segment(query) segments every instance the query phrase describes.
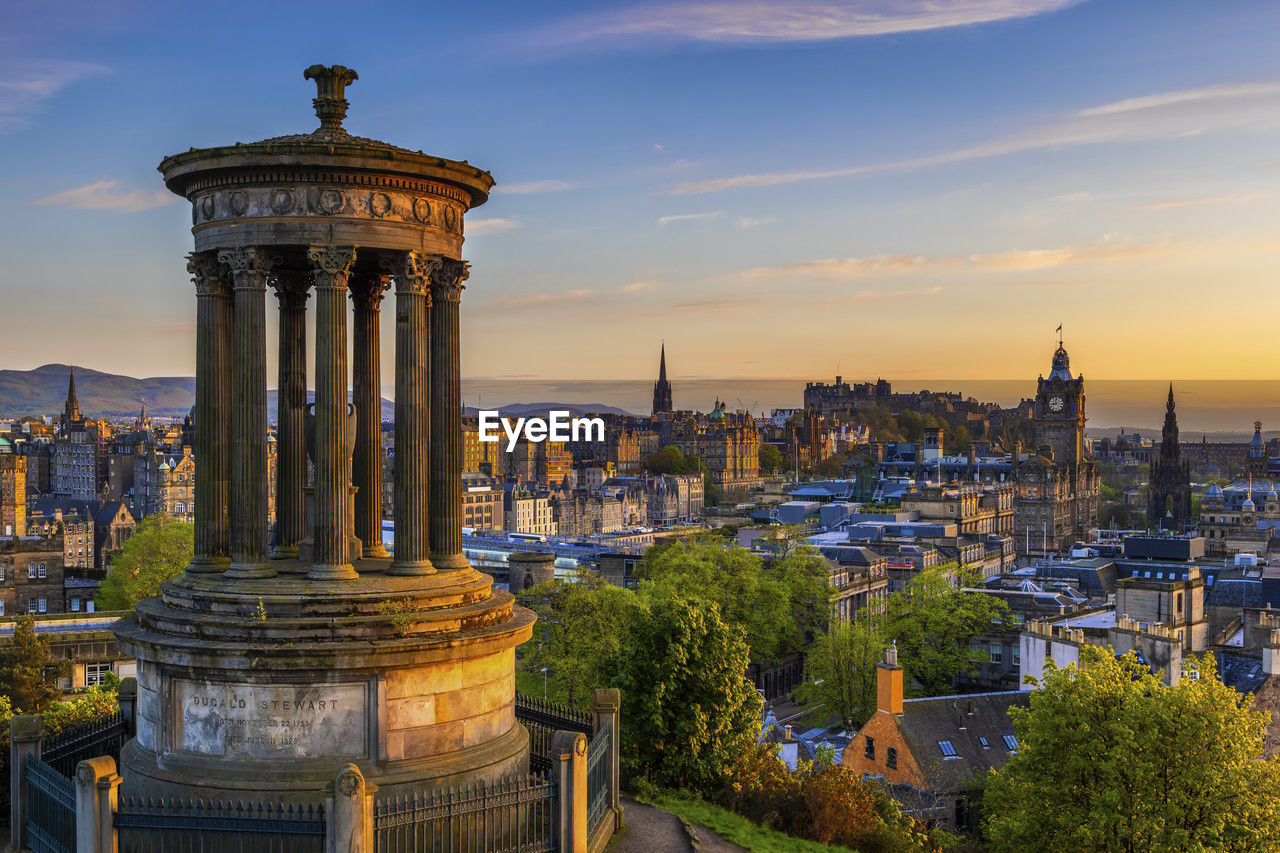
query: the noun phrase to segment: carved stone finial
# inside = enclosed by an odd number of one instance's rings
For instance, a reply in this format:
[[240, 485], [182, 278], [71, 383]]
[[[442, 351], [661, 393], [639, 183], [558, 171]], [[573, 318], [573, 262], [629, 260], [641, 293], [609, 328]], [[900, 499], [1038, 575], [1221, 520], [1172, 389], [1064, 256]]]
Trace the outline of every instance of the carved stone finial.
[[317, 64], [309, 67], [304, 71], [304, 79], [316, 80], [317, 96], [313, 101], [315, 111], [321, 122], [320, 131], [343, 131], [342, 122], [345, 117], [349, 103], [344, 95], [345, 87], [358, 79], [357, 72], [342, 65], [326, 66]]

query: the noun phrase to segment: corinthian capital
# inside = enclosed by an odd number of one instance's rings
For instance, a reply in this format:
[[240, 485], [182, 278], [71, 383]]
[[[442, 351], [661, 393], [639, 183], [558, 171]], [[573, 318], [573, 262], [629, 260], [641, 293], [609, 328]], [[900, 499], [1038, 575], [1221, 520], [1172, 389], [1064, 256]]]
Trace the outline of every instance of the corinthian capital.
[[355, 260], [355, 248], [350, 246], [343, 247], [313, 244], [308, 247], [308, 257], [314, 267], [317, 286], [332, 287], [345, 287]]
[[230, 291], [227, 280], [227, 269], [218, 260], [213, 252], [193, 252], [188, 254], [187, 270], [191, 274], [192, 280], [196, 287], [198, 296], [227, 296]]
[[460, 300], [463, 283], [469, 276], [469, 263], [460, 260], [441, 258], [439, 266], [435, 268], [430, 276], [431, 280], [433, 300], [456, 302]]
[[381, 262], [381, 267], [395, 278], [396, 292], [412, 295], [429, 296], [430, 279], [433, 273], [440, 265], [443, 259], [436, 256], [430, 256], [415, 252], [406, 252], [393, 258], [384, 258]]
[[310, 283], [308, 275], [294, 270], [279, 270], [270, 278], [270, 283], [275, 291], [281, 307], [285, 309], [296, 309], [304, 307], [310, 294], [309, 289]]
[[351, 282], [350, 293], [353, 304], [357, 309], [365, 311], [377, 311], [382, 300], [384, 292], [390, 288], [389, 274], [361, 274], [352, 278]]
[[260, 281], [254, 282], [265, 286], [265, 276], [281, 262], [280, 256], [270, 252], [264, 247], [248, 246], [218, 250], [217, 257], [219, 261], [229, 267], [239, 286], [243, 273], [254, 274]]

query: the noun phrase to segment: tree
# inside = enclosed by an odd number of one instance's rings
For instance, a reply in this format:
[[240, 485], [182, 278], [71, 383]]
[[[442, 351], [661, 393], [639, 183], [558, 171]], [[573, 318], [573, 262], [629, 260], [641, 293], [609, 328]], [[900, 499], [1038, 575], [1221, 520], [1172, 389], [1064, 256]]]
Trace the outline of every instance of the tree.
[[[830, 585], [831, 565], [816, 549], [804, 544], [794, 548], [783, 558], [774, 563], [772, 571], [789, 591], [794, 637], [791, 644], [800, 647], [807, 645], [828, 628], [831, 616], [832, 589]], [[798, 536], [794, 541], [803, 542], [803, 538]]]
[[646, 613], [632, 621], [627, 643], [611, 658], [612, 685], [622, 691], [620, 760], [625, 774], [632, 779], [642, 778], [655, 785], [711, 793], [717, 791], [733, 763], [753, 744], [760, 726], [761, 698], [744, 675], [750, 659], [742, 628], [726, 624], [716, 603], [681, 597], [650, 599]]
[[762, 441], [760, 446], [759, 455], [759, 467], [761, 471], [781, 471], [785, 463], [783, 455], [776, 446]]
[[685, 473], [686, 459], [683, 453], [675, 446], [667, 446], [648, 457], [646, 461], [646, 469], [653, 474], [680, 474]]
[[122, 549], [111, 557], [106, 576], [99, 589], [96, 604], [99, 610], [132, 610], [140, 600], [157, 595], [162, 582], [179, 574], [190, 564], [194, 554], [193, 536], [194, 525], [178, 521], [167, 514], [157, 513], [146, 517], [139, 524]]
[[62, 695], [56, 684], [57, 677], [66, 671], [69, 665], [66, 661], [56, 664], [50, 664], [50, 641], [48, 636], [36, 632], [33, 617], [23, 616], [16, 620], [12, 641], [0, 649], [0, 695], [10, 702], [15, 713], [35, 714], [42, 711]]
[[752, 661], [774, 661], [783, 654], [797, 649], [799, 644], [791, 609], [791, 591], [775, 570], [768, 569], [761, 557], [742, 548], [728, 547], [722, 542], [681, 540], [648, 550], [637, 574], [642, 581], [638, 591], [645, 600], [691, 598], [715, 602], [724, 621], [743, 628]]
[[1056, 850], [1177, 851], [1280, 851], [1280, 759], [1261, 757], [1267, 713], [1251, 710], [1251, 700], [1220, 682], [1211, 654], [1198, 661], [1199, 676], [1168, 687], [1131, 653], [1117, 659], [1110, 648], [1082, 647], [1081, 664], [1059, 669], [1052, 664], [1030, 697], [1030, 708], [1011, 710], [1019, 748], [987, 784], [985, 830], [993, 851]]
[[[902, 590], [889, 595], [887, 611], [886, 636], [897, 643], [900, 661], [908, 678], [918, 683], [926, 696], [952, 693], [956, 674], [973, 672], [982, 661], [975, 660], [970, 650], [970, 639], [1006, 615], [1009, 610], [1004, 602], [981, 592], [967, 592], [953, 587], [939, 566], [920, 571]], [[961, 583], [977, 581], [972, 576], [962, 573]]]
[[519, 601], [539, 615], [533, 641], [524, 647], [521, 665], [526, 671], [539, 672], [545, 666], [566, 691], [569, 704], [575, 705], [587, 698], [590, 689], [603, 683], [602, 661], [616, 653], [623, 641], [629, 610], [635, 606], [635, 595], [629, 590], [610, 585], [591, 569], [581, 568], [572, 580], [554, 580], [535, 585], [519, 594]]
[[882, 660], [887, 641], [879, 627], [866, 617], [837, 623], [825, 634], [818, 638], [808, 651], [806, 661], [808, 680], [796, 690], [798, 700], [808, 706], [821, 704], [826, 712], [837, 714], [844, 727], [855, 730], [874, 714], [877, 704], [877, 683], [876, 664]]

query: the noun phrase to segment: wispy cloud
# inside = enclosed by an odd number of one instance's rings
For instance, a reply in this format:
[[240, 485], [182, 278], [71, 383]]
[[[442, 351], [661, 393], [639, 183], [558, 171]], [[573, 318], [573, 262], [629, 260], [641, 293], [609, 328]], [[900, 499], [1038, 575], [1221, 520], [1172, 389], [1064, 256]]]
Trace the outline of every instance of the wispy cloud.
[[680, 222], [697, 221], [714, 219], [723, 215], [725, 211], [712, 211], [706, 212], [663, 216], [659, 218], [657, 222], [660, 227], [664, 227], [670, 224]]
[[934, 296], [942, 293], [942, 287], [936, 285], [925, 289], [881, 291], [864, 290], [852, 295], [830, 298], [814, 302], [815, 305], [845, 305], [862, 304], [879, 301], [903, 299], [911, 299], [926, 296]]
[[504, 184], [496, 184], [493, 189], [494, 194], [505, 194], [516, 195], [568, 191], [580, 188], [580, 184], [559, 180], [540, 180], [520, 183]]
[[1245, 203], [1250, 203], [1260, 200], [1264, 197], [1261, 193], [1244, 193], [1209, 196], [1173, 198], [1144, 203], [1129, 205], [1127, 209], [1138, 210], [1160, 210], [1196, 206]]
[[1040, 15], [1077, 4], [1083, 0], [858, 0], [776, 3], [753, 0], [734, 2], [712, 0], [708, 2], [672, 3], [643, 3], [629, 8], [575, 15], [521, 36], [520, 41], [537, 45], [539, 52], [573, 49], [640, 47], [656, 43], [763, 44], [785, 42], [809, 42], [944, 29]]
[[7, 61], [0, 64], [0, 133], [7, 133], [29, 126], [33, 116], [43, 110], [48, 102], [69, 85], [86, 77], [108, 72], [106, 67], [75, 61]]
[[504, 309], [524, 309], [544, 305], [560, 303], [565, 301], [583, 299], [593, 295], [594, 291], [590, 289], [576, 289], [572, 290], [526, 293], [495, 294], [490, 301], [490, 308], [499, 310]]
[[954, 271], [973, 272], [1031, 272], [1077, 263], [1136, 259], [1164, 253], [1175, 247], [1168, 244], [1153, 244], [1125, 247], [1105, 242], [1093, 246], [936, 256], [914, 255], [885, 255], [860, 258], [824, 259], [772, 267], [758, 267], [735, 274], [738, 279], [753, 280], [801, 277], [825, 281], [847, 281], [865, 278]]
[[916, 158], [824, 170], [751, 174], [676, 184], [661, 191], [665, 194], [680, 195], [700, 194], [740, 188], [758, 188], [846, 177], [904, 171], [1024, 152], [1114, 142], [1146, 141], [1191, 136], [1206, 132], [1280, 124], [1280, 81], [1198, 88], [1127, 99], [1078, 111], [1056, 121], [970, 147]]
[[522, 224], [516, 220], [500, 218], [492, 218], [488, 219], [479, 219], [470, 221], [465, 224], [466, 233], [470, 236], [477, 236], [502, 232], [520, 228]]
[[66, 207], [75, 209], [106, 210], [128, 213], [139, 212], [175, 203], [181, 199], [164, 189], [145, 190], [125, 187], [121, 181], [112, 179], [99, 181], [32, 201], [33, 205]]
[[777, 222], [775, 217], [760, 218], [740, 217], [735, 221], [735, 228], [741, 230], [745, 230]]
[[658, 282], [650, 280], [642, 280], [633, 282], [619, 286], [617, 291], [625, 293], [633, 293], [651, 289], [658, 287]]

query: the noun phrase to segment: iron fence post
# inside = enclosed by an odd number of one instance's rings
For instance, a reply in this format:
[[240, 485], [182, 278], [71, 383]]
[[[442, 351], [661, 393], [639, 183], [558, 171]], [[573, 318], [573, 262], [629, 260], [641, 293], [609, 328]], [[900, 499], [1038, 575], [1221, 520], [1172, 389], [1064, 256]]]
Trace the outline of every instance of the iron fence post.
[[28, 812], [28, 801], [24, 775], [28, 758], [40, 758], [43, 723], [39, 715], [16, 715], [10, 719], [10, 781], [11, 803], [10, 828], [11, 832], [10, 851], [21, 851], [27, 846], [26, 819]]

